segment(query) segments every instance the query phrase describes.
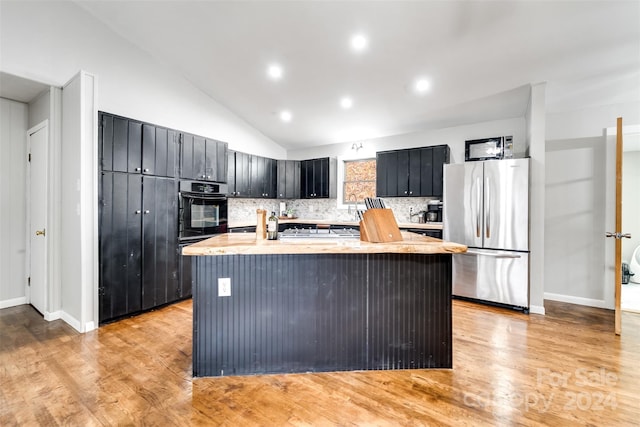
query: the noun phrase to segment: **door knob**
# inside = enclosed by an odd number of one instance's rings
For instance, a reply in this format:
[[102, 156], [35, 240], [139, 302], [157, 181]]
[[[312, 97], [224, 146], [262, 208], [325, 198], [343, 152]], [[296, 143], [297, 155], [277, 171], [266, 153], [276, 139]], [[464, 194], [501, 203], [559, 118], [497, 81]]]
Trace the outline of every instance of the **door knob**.
[[617, 239], [627, 238], [629, 239], [631, 238], [631, 234], [629, 233], [621, 234], [623, 233], [618, 233], [606, 232], [606, 237], [613, 237]]
[[46, 229], [41, 229], [43, 230], [36, 230], [35, 235], [38, 236], [44, 236], [46, 235], [45, 230]]

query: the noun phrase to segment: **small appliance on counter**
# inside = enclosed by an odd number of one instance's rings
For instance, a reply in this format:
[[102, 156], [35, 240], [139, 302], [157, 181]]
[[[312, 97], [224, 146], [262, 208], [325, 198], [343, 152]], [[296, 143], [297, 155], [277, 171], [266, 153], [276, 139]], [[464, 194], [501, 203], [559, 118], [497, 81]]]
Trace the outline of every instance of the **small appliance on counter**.
[[425, 214], [425, 222], [442, 222], [442, 210], [443, 205], [442, 201], [438, 200], [430, 200], [428, 204], [427, 210]]

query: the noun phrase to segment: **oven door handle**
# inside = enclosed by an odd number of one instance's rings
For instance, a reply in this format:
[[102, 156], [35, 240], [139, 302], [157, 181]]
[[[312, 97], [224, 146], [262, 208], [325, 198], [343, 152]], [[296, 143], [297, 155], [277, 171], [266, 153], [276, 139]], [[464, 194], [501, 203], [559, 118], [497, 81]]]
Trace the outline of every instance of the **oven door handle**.
[[187, 192], [179, 192], [182, 197], [194, 199], [211, 200], [218, 200], [222, 201], [227, 200], [227, 199], [226, 195], [216, 194], [197, 193]]

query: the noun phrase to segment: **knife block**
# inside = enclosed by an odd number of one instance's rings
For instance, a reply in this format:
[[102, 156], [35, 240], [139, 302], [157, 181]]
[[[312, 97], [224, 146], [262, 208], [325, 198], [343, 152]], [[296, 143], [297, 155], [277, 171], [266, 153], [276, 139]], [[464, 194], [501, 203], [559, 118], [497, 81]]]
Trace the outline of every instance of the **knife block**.
[[360, 240], [363, 241], [378, 243], [402, 241], [403, 239], [395, 218], [391, 209], [369, 209], [364, 212], [362, 221], [360, 221]]

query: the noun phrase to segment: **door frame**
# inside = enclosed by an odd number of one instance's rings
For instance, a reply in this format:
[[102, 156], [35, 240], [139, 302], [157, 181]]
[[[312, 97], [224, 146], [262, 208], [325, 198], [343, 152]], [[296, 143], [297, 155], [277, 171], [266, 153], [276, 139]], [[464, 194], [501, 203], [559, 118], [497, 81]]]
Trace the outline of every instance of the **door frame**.
[[[29, 157], [26, 158], [26, 181], [25, 185], [26, 213], [26, 245], [25, 268], [26, 275], [25, 282], [25, 294], [27, 303], [31, 304], [31, 288], [28, 279], [32, 276], [31, 265], [31, 255], [32, 251], [31, 242], [31, 213], [32, 209], [30, 201], [31, 197], [31, 163]], [[47, 119], [28, 129], [26, 133], [27, 141], [27, 154], [30, 155], [32, 146], [31, 141], [31, 136], [37, 132], [45, 129], [46, 142], [47, 146], [47, 154], [46, 158], [47, 170], [44, 175], [45, 179], [44, 188], [46, 197], [49, 187], [49, 152], [50, 145], [49, 120]], [[49, 297], [51, 293], [49, 275], [49, 249], [48, 240], [46, 240], [44, 258], [41, 264], [44, 271], [42, 276], [45, 282], [43, 287], [44, 293], [44, 301], [43, 316], [47, 321], [50, 310], [50, 302]], [[47, 208], [45, 214], [45, 230], [49, 229], [49, 207], [47, 203]]]
[[[614, 329], [616, 334], [620, 336], [622, 327], [620, 304], [621, 290], [616, 288], [616, 280], [620, 280], [620, 287], [621, 289], [621, 273], [620, 269], [616, 269], [615, 262], [616, 243], [617, 239], [602, 237], [605, 238], [604, 295], [606, 307], [614, 310]], [[618, 133], [623, 137], [628, 134], [636, 134], [640, 133], [640, 125], [626, 125], [620, 124], [620, 126], [611, 127], [605, 129], [606, 153], [606, 187], [605, 206], [612, 207], [616, 207], [616, 193], [617, 145]], [[616, 210], [608, 207], [605, 211], [605, 218], [603, 231], [625, 232], [624, 230], [618, 231], [615, 230], [616, 220]]]

